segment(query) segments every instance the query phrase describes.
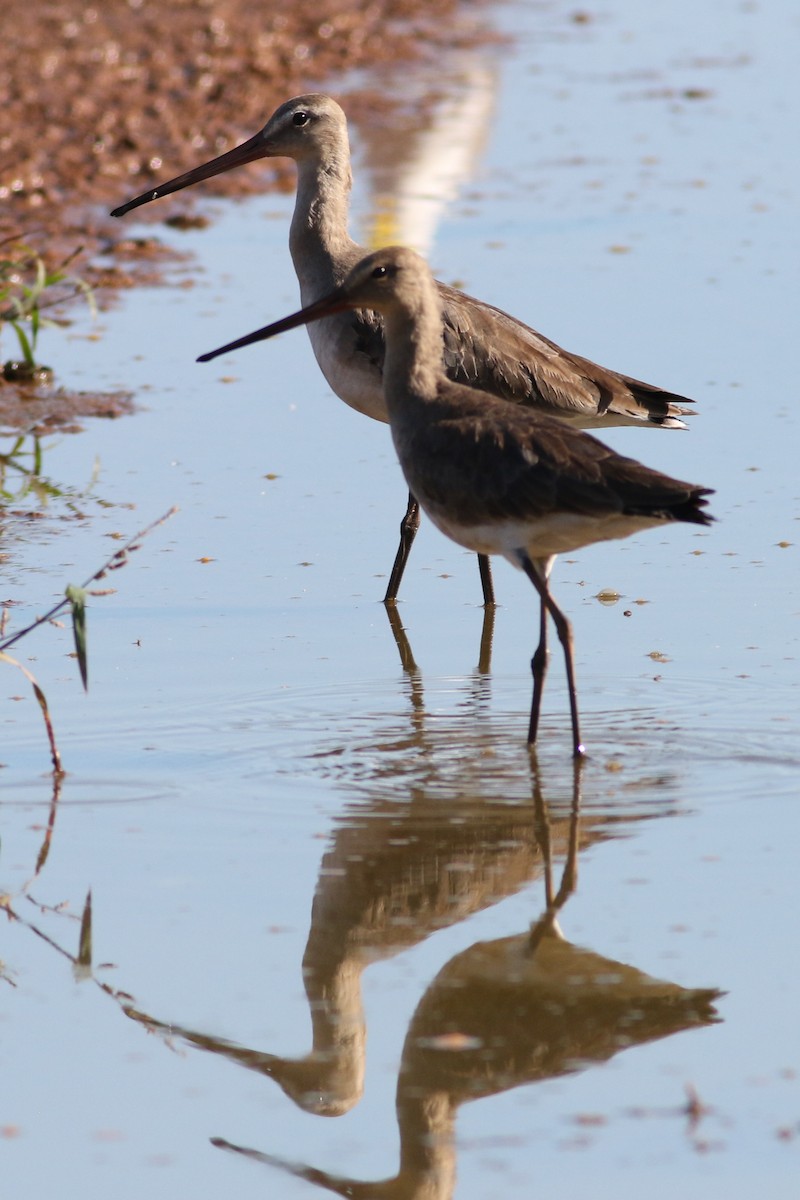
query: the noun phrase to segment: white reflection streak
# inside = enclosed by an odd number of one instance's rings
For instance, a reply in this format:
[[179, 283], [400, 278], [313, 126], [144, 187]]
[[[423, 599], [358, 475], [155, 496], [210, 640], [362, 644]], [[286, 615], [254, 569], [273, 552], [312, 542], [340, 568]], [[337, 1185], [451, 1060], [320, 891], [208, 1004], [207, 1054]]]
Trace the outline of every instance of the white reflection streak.
[[447, 94], [433, 106], [427, 123], [406, 131], [396, 130], [387, 138], [385, 129], [376, 131], [371, 140], [369, 131], [364, 131], [363, 142], [370, 197], [366, 204], [367, 214], [363, 219], [365, 243], [372, 248], [398, 243], [410, 246], [423, 255], [429, 255], [442, 216], [456, 198], [463, 183], [472, 177], [485, 145], [495, 109], [497, 74], [486, 62], [471, 55], [464, 55], [458, 70], [444, 80], [438, 78], [436, 86], [447, 88]]

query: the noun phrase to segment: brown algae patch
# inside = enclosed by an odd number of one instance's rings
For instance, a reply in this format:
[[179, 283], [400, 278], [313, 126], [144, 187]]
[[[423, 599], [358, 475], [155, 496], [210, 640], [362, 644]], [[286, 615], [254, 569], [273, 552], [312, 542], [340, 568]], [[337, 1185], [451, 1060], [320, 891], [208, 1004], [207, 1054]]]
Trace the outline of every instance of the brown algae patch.
[[116, 418], [133, 413], [135, 407], [131, 394], [123, 391], [109, 393], [72, 391], [49, 385], [38, 385], [25, 382], [5, 382], [0, 378], [0, 435], [25, 433], [39, 436], [57, 429], [61, 432], [78, 432], [81, 428], [81, 420], [92, 417]]

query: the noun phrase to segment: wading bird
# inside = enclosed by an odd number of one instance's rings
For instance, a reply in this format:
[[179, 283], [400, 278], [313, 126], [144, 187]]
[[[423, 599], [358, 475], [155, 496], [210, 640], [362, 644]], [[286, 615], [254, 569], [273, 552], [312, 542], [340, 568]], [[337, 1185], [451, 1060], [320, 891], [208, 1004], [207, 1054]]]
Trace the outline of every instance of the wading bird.
[[[681, 428], [691, 400], [602, 367], [565, 350], [505, 312], [443, 284], [437, 284], [443, 311], [443, 355], [446, 372], [456, 382], [552, 415], [581, 428], [629, 425]], [[297, 164], [297, 196], [288, 240], [304, 306], [339, 286], [367, 252], [348, 233], [348, 209], [352, 180], [346, 116], [340, 106], [327, 95], [310, 93], [282, 103], [260, 132], [236, 148], [138, 196], [111, 212], [117, 218], [140, 206], [247, 163], [270, 157], [289, 157]], [[308, 329], [316, 359], [331, 389], [351, 407], [379, 421], [389, 420], [380, 383], [385, 350], [381, 316], [368, 310], [337, 312]], [[400, 529], [400, 541], [383, 602], [394, 603], [419, 521], [418, 504], [412, 491]], [[479, 561], [485, 604], [495, 603], [488, 559], [481, 553]]]
[[585, 753], [579, 731], [571, 625], [550, 594], [548, 579], [554, 556], [600, 541], [624, 537], [638, 531], [675, 522], [709, 525], [712, 519], [704, 510], [711, 489], [679, 481], [616, 453], [590, 435], [534, 409], [514, 405], [448, 379], [441, 357], [442, 296], [423, 258], [407, 248], [393, 247], [370, 254], [354, 268], [343, 284], [299, 312], [200, 357], [203, 362], [290, 329], [353, 308], [380, 312], [385, 327], [384, 392], [392, 438], [409, 488], [433, 523], [453, 541], [482, 555], [501, 555], [526, 574], [540, 596], [540, 640], [532, 660], [533, 694], [527, 742], [536, 742], [547, 659], [546, 640], [547, 613], [552, 616], [565, 657], [575, 757]]

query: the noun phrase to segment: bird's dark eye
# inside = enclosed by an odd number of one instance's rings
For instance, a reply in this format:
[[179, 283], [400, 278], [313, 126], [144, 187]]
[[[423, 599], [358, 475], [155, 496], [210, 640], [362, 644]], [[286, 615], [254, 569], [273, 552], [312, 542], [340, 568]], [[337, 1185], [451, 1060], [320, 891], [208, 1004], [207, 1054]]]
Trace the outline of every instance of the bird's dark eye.
[[296, 126], [301, 127], [307, 124], [310, 119], [309, 113], [303, 110], [293, 113], [293, 124]]
[[373, 269], [372, 276], [373, 279], [380, 279], [384, 278], [388, 276], [388, 269], [384, 266], [378, 266]]

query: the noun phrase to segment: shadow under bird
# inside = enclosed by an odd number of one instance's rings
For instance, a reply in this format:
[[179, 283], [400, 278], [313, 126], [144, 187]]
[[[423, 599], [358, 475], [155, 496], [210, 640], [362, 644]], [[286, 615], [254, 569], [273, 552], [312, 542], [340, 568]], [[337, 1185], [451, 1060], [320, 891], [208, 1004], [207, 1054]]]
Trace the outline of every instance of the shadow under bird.
[[548, 580], [554, 557], [597, 542], [625, 537], [642, 530], [677, 522], [706, 526], [713, 520], [704, 510], [712, 489], [679, 481], [614, 452], [591, 435], [572, 428], [542, 412], [518, 406], [450, 380], [443, 370], [441, 351], [442, 310], [440, 292], [423, 258], [405, 247], [391, 247], [369, 255], [355, 267], [343, 284], [302, 310], [200, 357], [201, 362], [352, 307], [379, 311], [384, 319], [386, 350], [382, 376], [386, 406], [396, 452], [410, 490], [434, 524], [456, 543], [483, 555], [501, 555], [527, 575], [540, 597], [540, 641], [532, 660], [533, 690], [528, 743], [536, 742], [547, 659], [547, 613], [552, 616], [565, 656], [575, 757], [585, 753], [579, 730], [571, 625], [551, 596]]
[[[682, 428], [690, 399], [615, 372], [565, 350], [509, 314], [444, 284], [436, 283], [442, 314], [439, 332], [439, 354], [448, 375], [453, 381], [552, 416], [582, 429], [622, 425]], [[147, 191], [111, 211], [117, 218], [140, 206], [237, 167], [263, 158], [288, 157], [297, 164], [297, 191], [289, 238], [290, 252], [300, 286], [301, 303], [306, 307], [340, 285], [368, 251], [349, 236], [347, 221], [352, 178], [346, 116], [340, 106], [324, 93], [295, 97], [280, 106], [255, 136], [211, 161]], [[375, 420], [389, 421], [381, 380], [385, 353], [382, 315], [366, 308], [332, 312], [308, 330], [315, 356], [330, 387], [348, 405]], [[401, 537], [384, 600], [394, 604], [419, 521], [418, 498], [412, 490], [401, 526]], [[488, 558], [480, 551], [479, 562], [485, 604], [495, 603]]]

